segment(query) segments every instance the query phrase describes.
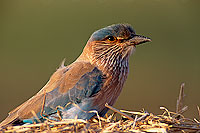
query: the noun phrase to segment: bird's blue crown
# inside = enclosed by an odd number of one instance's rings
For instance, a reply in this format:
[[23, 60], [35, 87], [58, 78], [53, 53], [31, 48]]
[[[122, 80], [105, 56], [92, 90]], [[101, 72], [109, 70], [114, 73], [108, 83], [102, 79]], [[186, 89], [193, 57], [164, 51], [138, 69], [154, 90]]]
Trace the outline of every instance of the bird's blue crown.
[[135, 31], [131, 25], [127, 24], [114, 24], [110, 26], [108, 26], [106, 27], [99, 30], [98, 30], [92, 34], [89, 40], [90, 41], [100, 41], [104, 39], [108, 36], [120, 37], [124, 38], [128, 38], [131, 34], [135, 34]]

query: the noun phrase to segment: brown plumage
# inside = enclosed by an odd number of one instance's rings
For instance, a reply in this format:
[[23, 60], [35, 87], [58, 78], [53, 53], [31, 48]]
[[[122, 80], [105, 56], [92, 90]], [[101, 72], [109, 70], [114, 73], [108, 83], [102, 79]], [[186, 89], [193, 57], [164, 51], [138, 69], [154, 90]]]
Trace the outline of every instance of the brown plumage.
[[[127, 24], [115, 24], [117, 25], [112, 25], [94, 32], [88, 41], [82, 53], [75, 62], [70, 65], [66, 66], [62, 65], [52, 76], [49, 81], [37, 94], [21, 105], [9, 113], [9, 115], [0, 125], [1, 127], [5, 127], [9, 125], [37, 122], [40, 121], [33, 115], [32, 110], [36, 113], [41, 122], [46, 119], [40, 115], [43, 107], [45, 112], [44, 116], [48, 118], [53, 120], [57, 120], [56, 117], [58, 117], [56, 112], [59, 110], [63, 119], [71, 118], [75, 118], [77, 116], [82, 119], [89, 119], [96, 114], [87, 112], [91, 110], [96, 110], [102, 116], [109, 110], [105, 107], [105, 103], [112, 105], [114, 104], [121, 91], [127, 77], [129, 69], [129, 59], [130, 55], [134, 52], [136, 45], [146, 42], [151, 41], [149, 38], [135, 34], [135, 32], [131, 26]], [[76, 103], [79, 107], [71, 105], [65, 106], [69, 103]], [[64, 108], [56, 108], [61, 105]], [[42, 104], [45, 100], [45, 105]]]

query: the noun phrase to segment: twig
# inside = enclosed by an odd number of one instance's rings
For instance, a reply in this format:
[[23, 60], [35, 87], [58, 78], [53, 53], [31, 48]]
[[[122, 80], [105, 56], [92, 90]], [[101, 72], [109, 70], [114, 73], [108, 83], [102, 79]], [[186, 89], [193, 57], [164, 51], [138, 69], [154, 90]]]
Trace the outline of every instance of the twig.
[[[46, 89], [44, 92], [44, 97], [42, 106], [42, 110], [41, 110], [40, 114], [42, 118], [52, 122], [55, 122], [52, 120], [47, 118], [47, 116], [49, 115], [45, 114], [44, 113], [44, 109], [46, 98]], [[46, 116], [43, 116], [43, 114], [44, 114]]]
[[45, 104], [46, 98], [46, 89], [44, 92], [44, 97], [42, 105], [42, 109], [40, 113], [40, 115], [44, 118], [43, 114], [45, 113], [43, 113]]
[[200, 109], [198, 105], [197, 107], [199, 118], [200, 121]]
[[184, 96], [185, 98], [184, 89], [185, 83], [182, 83], [181, 86], [178, 99], [177, 100], [176, 109], [176, 113], [181, 114], [186, 110], [183, 110], [184, 106], [183, 107], [184, 103]]
[[136, 120], [136, 122], [141, 120], [148, 116], [150, 114], [146, 113], [148, 114], [142, 116]]
[[134, 129], [137, 121], [137, 117], [139, 116], [136, 115], [134, 120], [132, 128]]
[[134, 119], [128, 115], [113, 107], [109, 105], [108, 104], [107, 102], [105, 105], [105, 106], [110, 109], [113, 110], [113, 111], [118, 113], [122, 115], [123, 116], [124, 116], [130, 120], [133, 121]]
[[101, 119], [98, 113], [99, 112], [95, 110], [87, 111], [82, 110], [79, 106], [74, 103], [72, 103], [73, 105], [82, 111], [86, 113], [96, 113], [97, 116], [99, 121], [99, 126], [102, 127], [101, 120], [99, 119]]
[[41, 121], [36, 114], [35, 111], [31, 110], [31, 112], [36, 119], [37, 119], [40, 124], [41, 122]]
[[120, 124], [120, 121], [119, 121], [115, 123], [114, 123], [110, 126], [106, 128], [105, 128], [103, 132], [107, 132], [111, 129], [115, 127], [116, 125]]
[[161, 110], [165, 110], [165, 111], [163, 114], [164, 116], [165, 112], [168, 112], [167, 113], [170, 118], [171, 118], [170, 112], [169, 112], [167, 108], [163, 107], [160, 107]]
[[120, 110], [121, 112], [133, 114], [138, 115], [145, 115], [149, 113], [147, 113], [137, 112], [124, 110]]
[[113, 117], [116, 113], [117, 112], [112, 113], [106, 120], [106, 122], [110, 122]]

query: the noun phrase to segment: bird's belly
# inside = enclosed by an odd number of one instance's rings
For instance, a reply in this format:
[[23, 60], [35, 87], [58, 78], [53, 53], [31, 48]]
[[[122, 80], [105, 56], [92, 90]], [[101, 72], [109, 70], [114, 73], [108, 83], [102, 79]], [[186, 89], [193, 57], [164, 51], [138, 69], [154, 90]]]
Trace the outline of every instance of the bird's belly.
[[65, 119], [74, 119], [76, 118], [81, 119], [88, 120], [95, 115], [100, 111], [102, 111], [97, 107], [99, 106], [93, 106], [93, 104], [91, 102], [93, 98], [88, 98], [90, 99], [86, 99], [81, 102], [82, 103], [76, 104], [75, 103], [71, 105], [70, 104], [71, 108], [70, 109], [66, 109], [62, 110], [62, 118]]

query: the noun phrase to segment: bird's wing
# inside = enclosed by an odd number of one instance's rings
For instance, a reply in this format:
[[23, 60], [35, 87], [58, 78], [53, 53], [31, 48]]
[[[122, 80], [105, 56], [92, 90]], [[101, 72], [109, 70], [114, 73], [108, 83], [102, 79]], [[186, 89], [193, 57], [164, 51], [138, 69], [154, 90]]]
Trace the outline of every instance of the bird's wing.
[[21, 105], [9, 113], [9, 115], [0, 125], [0, 127], [8, 124], [12, 123], [17, 120], [29, 119], [35, 116], [34, 115], [33, 111], [37, 114], [41, 112], [42, 108], [44, 108], [46, 114], [51, 113], [53, 112], [51, 111], [55, 111], [56, 106], [63, 106], [63, 107], [69, 102], [79, 102], [83, 99], [89, 97], [98, 92], [100, 88], [100, 84], [102, 84], [102, 74], [99, 70], [89, 63], [83, 62], [76, 62], [66, 67], [64, 66], [58, 69], [52, 76], [49, 81], [37, 94]]

